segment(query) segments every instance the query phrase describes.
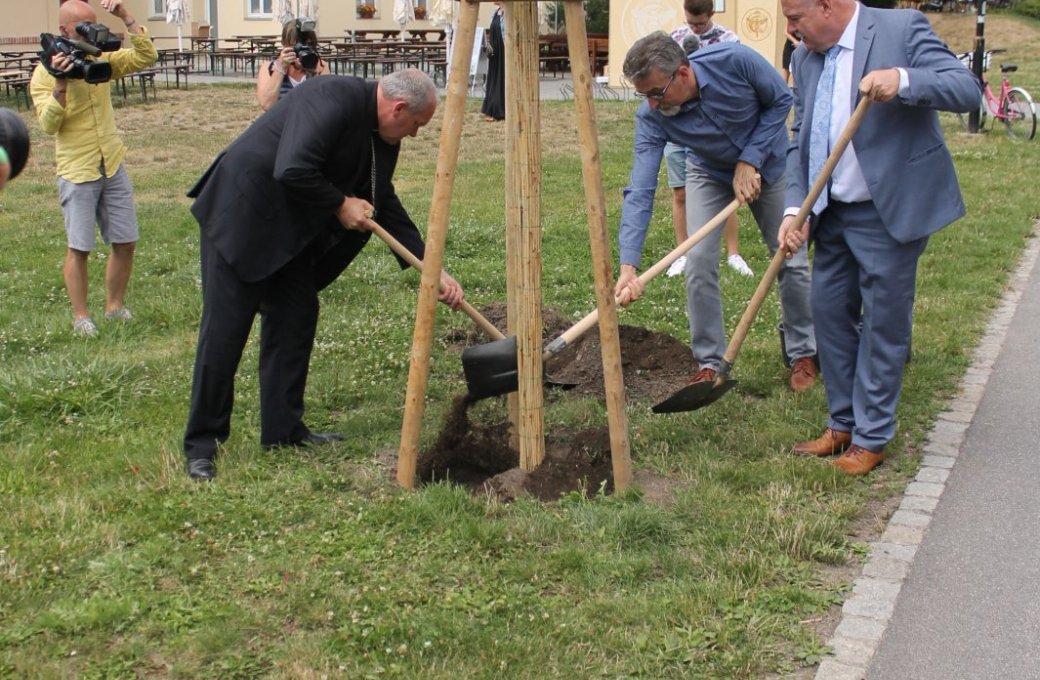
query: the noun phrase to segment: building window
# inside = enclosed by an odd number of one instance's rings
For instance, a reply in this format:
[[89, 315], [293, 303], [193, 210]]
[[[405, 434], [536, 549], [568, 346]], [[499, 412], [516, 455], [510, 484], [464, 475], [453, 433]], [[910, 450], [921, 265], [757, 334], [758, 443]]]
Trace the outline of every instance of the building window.
[[249, 0], [249, 16], [271, 16], [273, 13], [272, 6], [273, 0]]
[[152, 10], [151, 15], [154, 17], [165, 16], [166, 12], [166, 0], [151, 0]]

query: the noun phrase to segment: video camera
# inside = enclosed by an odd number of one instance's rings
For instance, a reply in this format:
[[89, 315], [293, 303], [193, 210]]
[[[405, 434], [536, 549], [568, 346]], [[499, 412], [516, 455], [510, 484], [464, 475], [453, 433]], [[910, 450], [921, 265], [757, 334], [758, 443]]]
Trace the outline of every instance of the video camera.
[[[86, 57], [99, 57], [104, 52], [111, 52], [120, 49], [121, 41], [117, 38], [111, 38], [109, 28], [103, 25], [84, 21], [76, 24], [75, 31], [84, 39], [74, 40], [41, 32], [40, 39], [42, 50], [39, 54], [41, 62], [50, 74], [57, 78], [82, 79], [88, 83], [95, 84], [106, 82], [111, 79], [112, 72], [111, 65], [105, 61], [94, 61]], [[73, 63], [73, 68], [67, 72], [54, 68], [51, 63], [52, 57], [58, 53], [66, 55]]]
[[296, 34], [296, 43], [293, 47], [294, 52], [303, 69], [309, 71], [314, 71], [318, 66], [320, 58], [315, 46], [301, 42], [301, 37], [303, 33], [308, 32], [313, 34], [316, 30], [316, 20], [311, 18], [302, 17], [296, 20], [295, 32]]

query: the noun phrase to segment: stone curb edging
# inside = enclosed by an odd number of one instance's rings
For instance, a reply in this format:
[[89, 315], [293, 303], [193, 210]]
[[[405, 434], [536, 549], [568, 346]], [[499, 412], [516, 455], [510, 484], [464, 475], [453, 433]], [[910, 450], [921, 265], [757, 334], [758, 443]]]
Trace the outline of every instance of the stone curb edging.
[[917, 475], [907, 486], [901, 504], [889, 520], [879, 540], [871, 544], [871, 550], [860, 577], [854, 581], [852, 593], [843, 604], [840, 623], [827, 643], [833, 653], [821, 661], [814, 680], [863, 680], [894, 611], [896, 601], [911, 568], [915, 554], [925, 535], [950, 472], [960, 451], [965, 435], [983, 395], [1009, 326], [1040, 252], [1040, 240], [1036, 224], [1016, 269], [1009, 278], [1008, 287], [991, 317], [984, 334], [974, 352], [972, 362], [962, 378], [957, 395], [939, 415], [923, 450], [924, 455]]

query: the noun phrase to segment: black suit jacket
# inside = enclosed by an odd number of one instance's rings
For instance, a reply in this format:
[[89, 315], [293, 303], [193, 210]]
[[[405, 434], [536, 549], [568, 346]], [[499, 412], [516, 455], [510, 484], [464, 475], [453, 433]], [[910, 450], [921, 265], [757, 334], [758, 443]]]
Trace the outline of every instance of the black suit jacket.
[[[400, 146], [384, 143], [377, 133], [376, 84], [348, 76], [324, 76], [306, 80], [256, 121], [216, 159], [187, 195], [196, 199], [191, 209], [204, 235], [244, 282], [259, 281], [269, 276], [306, 250], [314, 254], [316, 279], [320, 288], [330, 282], [346, 267], [371, 236], [368, 232], [348, 231], [340, 225], [334, 214], [345, 196], [359, 196], [375, 204], [377, 221], [422, 260], [424, 250], [421, 235], [396, 196], [392, 181]], [[376, 191], [373, 197], [371, 179], [373, 154], [376, 166]], [[398, 258], [403, 269], [408, 265]]]

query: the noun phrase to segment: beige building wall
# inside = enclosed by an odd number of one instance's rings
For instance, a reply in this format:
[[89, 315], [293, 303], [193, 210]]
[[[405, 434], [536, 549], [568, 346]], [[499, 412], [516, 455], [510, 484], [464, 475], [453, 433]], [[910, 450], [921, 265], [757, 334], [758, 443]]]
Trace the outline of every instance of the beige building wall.
[[[272, 14], [253, 16], [248, 14], [249, 0], [190, 0], [191, 16], [189, 23], [182, 31], [183, 37], [199, 34], [199, 26], [215, 25], [215, 36], [225, 38], [240, 35], [281, 35], [281, 25], [277, 19], [279, 0], [271, 0]], [[0, 14], [4, 19], [0, 33], [0, 46], [13, 44], [10, 39], [19, 38], [18, 48], [25, 49], [37, 45], [39, 33], [57, 31], [59, 0], [0, 0]], [[318, 0], [318, 31], [321, 38], [346, 38], [346, 30], [387, 30], [400, 28], [393, 18], [393, 0], [366, 0], [377, 7], [376, 18], [360, 19], [355, 11], [357, 0]], [[165, 13], [154, 10], [166, 6], [161, 0], [124, 0], [125, 5], [133, 16], [147, 27], [160, 49], [176, 47], [177, 26], [166, 23]], [[99, 22], [108, 24], [114, 29], [123, 27], [101, 8], [98, 0], [88, 0], [99, 16]], [[480, 25], [486, 27], [490, 21], [492, 6], [489, 1], [481, 6]], [[408, 25], [414, 28], [437, 28], [430, 21], [418, 20]], [[299, 0], [300, 8], [306, 6], [306, 0]], [[297, 0], [291, 0], [295, 10]]]
[[[669, 32], [686, 22], [681, 0], [611, 0], [610, 13], [609, 81], [616, 86], [622, 78], [621, 67], [628, 50], [637, 39], [657, 30]], [[716, 0], [716, 11], [714, 21], [736, 32], [742, 42], [760, 53], [779, 70], [785, 36], [786, 22], [781, 14], [779, 0]]]

